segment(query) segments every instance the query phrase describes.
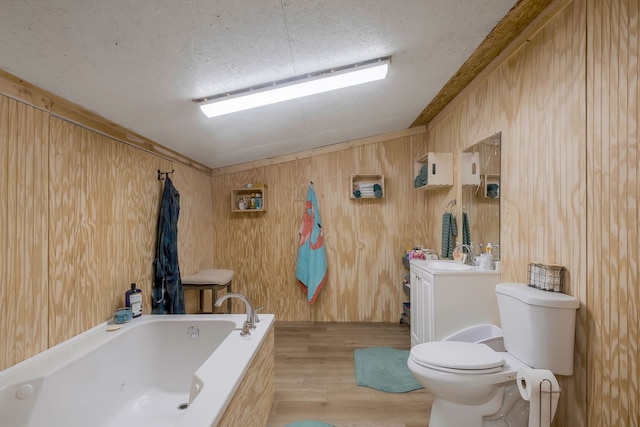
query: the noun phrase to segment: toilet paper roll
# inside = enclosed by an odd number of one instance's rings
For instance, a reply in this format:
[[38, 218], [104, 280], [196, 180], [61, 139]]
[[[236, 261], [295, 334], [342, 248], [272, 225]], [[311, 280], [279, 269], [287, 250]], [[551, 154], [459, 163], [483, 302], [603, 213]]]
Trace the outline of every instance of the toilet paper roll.
[[529, 419], [529, 427], [547, 427], [551, 425], [555, 413], [560, 392], [560, 388], [556, 378], [550, 370], [526, 368], [527, 369], [520, 369], [517, 374], [517, 383], [519, 391], [523, 399], [530, 402]]

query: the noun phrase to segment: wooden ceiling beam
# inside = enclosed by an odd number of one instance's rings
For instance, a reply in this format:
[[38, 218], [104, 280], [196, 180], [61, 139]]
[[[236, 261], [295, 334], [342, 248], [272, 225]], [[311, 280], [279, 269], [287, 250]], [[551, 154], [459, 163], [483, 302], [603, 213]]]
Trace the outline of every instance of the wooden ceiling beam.
[[519, 36], [526, 27], [538, 17], [553, 0], [519, 0], [516, 4], [494, 28], [476, 50], [431, 101], [409, 127], [426, 125], [441, 111], [513, 41]]

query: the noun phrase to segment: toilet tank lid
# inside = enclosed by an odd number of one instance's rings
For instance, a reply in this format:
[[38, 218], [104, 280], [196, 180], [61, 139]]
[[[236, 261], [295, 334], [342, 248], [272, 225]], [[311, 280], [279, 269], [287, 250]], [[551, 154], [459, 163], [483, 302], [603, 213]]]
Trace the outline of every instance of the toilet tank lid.
[[510, 296], [530, 305], [554, 308], [571, 309], [578, 309], [580, 305], [579, 301], [573, 296], [562, 293], [547, 291], [535, 288], [522, 283], [510, 282], [512, 283], [501, 283], [496, 285], [496, 293]]

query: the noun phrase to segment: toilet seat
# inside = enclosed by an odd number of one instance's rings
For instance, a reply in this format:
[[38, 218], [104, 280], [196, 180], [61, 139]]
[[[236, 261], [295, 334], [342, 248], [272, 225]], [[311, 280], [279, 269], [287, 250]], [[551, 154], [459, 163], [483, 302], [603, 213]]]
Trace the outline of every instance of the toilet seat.
[[427, 368], [449, 373], [473, 375], [480, 375], [500, 372], [505, 365], [505, 361], [501, 353], [496, 352], [486, 345], [481, 343], [475, 343], [451, 341], [435, 341], [417, 345], [412, 348], [410, 354], [411, 359], [419, 365]]

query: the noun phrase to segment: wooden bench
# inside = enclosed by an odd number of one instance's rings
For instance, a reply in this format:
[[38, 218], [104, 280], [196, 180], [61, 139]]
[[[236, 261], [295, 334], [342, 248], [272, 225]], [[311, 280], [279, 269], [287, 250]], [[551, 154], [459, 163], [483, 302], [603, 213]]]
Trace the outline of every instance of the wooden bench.
[[[220, 269], [203, 269], [194, 275], [182, 277], [182, 286], [184, 291], [199, 290], [199, 301], [200, 313], [204, 313], [204, 291], [211, 290], [212, 294], [212, 313], [217, 313], [215, 303], [218, 298], [218, 291], [225, 290], [227, 293], [232, 291], [232, 279], [234, 274], [234, 270]], [[232, 310], [232, 301], [231, 298], [227, 300], [227, 308], [226, 312], [230, 314]]]

